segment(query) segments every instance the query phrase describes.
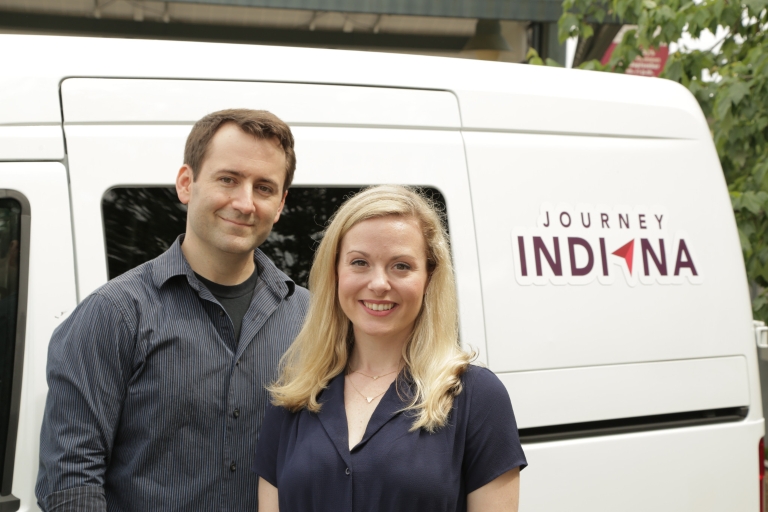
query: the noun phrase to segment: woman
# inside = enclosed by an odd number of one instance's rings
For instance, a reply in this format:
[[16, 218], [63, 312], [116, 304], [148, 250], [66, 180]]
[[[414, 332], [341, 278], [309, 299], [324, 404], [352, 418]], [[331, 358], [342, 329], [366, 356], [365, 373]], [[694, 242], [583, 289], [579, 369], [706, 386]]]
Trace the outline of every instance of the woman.
[[311, 304], [302, 330], [283, 359], [279, 379], [270, 389], [273, 403], [265, 414], [253, 469], [259, 476], [259, 512], [352, 511], [517, 511], [520, 469], [526, 465], [507, 391], [491, 371], [470, 364], [471, 355], [461, 349], [458, 339], [458, 318], [455, 285], [447, 238], [439, 217], [431, 203], [410, 189], [398, 186], [380, 186], [367, 189], [347, 201], [334, 216], [317, 251], [310, 275]]

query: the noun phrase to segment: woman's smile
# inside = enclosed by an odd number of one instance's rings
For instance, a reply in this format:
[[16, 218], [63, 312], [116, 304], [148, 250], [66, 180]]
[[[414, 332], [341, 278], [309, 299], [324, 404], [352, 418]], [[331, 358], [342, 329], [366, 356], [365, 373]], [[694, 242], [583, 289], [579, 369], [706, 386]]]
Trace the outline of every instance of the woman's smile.
[[397, 306], [397, 304], [393, 302], [371, 301], [362, 300], [358, 301], [367, 309], [370, 314], [377, 316], [385, 316], [389, 314], [394, 311]]

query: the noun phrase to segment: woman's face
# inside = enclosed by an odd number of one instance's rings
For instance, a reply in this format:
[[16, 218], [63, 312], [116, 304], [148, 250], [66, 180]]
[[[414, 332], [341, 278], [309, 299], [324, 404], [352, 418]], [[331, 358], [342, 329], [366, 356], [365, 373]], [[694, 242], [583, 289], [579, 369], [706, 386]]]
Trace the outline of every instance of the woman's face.
[[387, 216], [362, 221], [351, 228], [342, 239], [337, 269], [338, 295], [342, 309], [352, 323], [356, 339], [360, 340], [362, 336], [404, 343], [412, 331], [422, 303], [428, 279], [426, 245], [418, 221], [411, 217]]

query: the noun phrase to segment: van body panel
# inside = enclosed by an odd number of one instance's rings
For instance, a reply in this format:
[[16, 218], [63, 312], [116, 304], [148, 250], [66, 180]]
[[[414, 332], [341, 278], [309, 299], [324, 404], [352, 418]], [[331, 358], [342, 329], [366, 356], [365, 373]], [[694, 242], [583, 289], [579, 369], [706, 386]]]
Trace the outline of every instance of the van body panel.
[[523, 445], [530, 466], [521, 474], [520, 510], [581, 510], [593, 512], [678, 512], [682, 511], [713, 512], [732, 511], [759, 512], [759, 465], [758, 442], [764, 431], [763, 419], [755, 421], [619, 435], [588, 439]]
[[64, 158], [64, 144], [61, 126], [57, 125], [17, 126], [0, 126], [0, 160], [13, 161], [19, 161], [32, 160], [36, 161], [45, 160], [60, 160]]
[[520, 428], [525, 428], [682, 412], [746, 406], [750, 405], [750, 386], [745, 358], [741, 356], [591, 367], [497, 374], [510, 393]]
[[17, 443], [12, 494], [21, 500], [21, 511], [37, 510], [34, 489], [38, 468], [39, 435], [47, 389], [45, 377], [48, 341], [54, 329], [76, 307], [74, 264], [66, 170], [61, 163], [14, 163], [0, 163], [0, 189], [13, 190], [25, 196], [30, 206], [30, 251], [26, 332]]
[[711, 142], [471, 132], [464, 133], [472, 191], [485, 306], [485, 314], [491, 369], [502, 372], [727, 356], [754, 350], [749, 295], [736, 227], [718, 160], [710, 158]]
[[[23, 47], [26, 51], [11, 53], [0, 72], [0, 82], [13, 89], [13, 110], [0, 114], [0, 124], [19, 122], [56, 122], [61, 120], [60, 106], [51, 99], [58, 93], [60, 81], [69, 77], [163, 78], [286, 82], [447, 90], [458, 95], [465, 128], [480, 130], [539, 131], [555, 133], [594, 134], [638, 137], [711, 138], [704, 118], [693, 96], [683, 86], [664, 80], [650, 81], [637, 77], [502, 63], [368, 52], [271, 47], [210, 43], [4, 35], [0, 39], [4, 47]], [[0, 101], [7, 99], [5, 86], [0, 88]], [[41, 105], [42, 96], [49, 98]]]
[[[320, 127], [298, 126], [293, 129], [299, 154], [294, 183], [301, 186], [358, 186], [393, 183], [436, 187], [444, 195], [448, 209], [448, 226], [455, 240], [475, 240], [474, 227], [462, 139], [459, 131], [366, 128]], [[68, 147], [75, 239], [78, 255], [79, 292], [81, 299], [107, 281], [107, 267], [101, 208], [101, 199], [106, 191], [115, 186], [173, 186], [182, 158], [182, 150], [191, 125], [148, 125], [97, 124], [93, 125], [65, 125]], [[452, 248], [460, 300], [461, 340], [478, 350], [478, 360], [485, 362], [485, 339], [477, 252], [473, 244], [457, 243]]]
[[226, 105], [280, 112], [281, 119], [289, 124], [386, 126], [446, 128], [460, 129], [461, 123], [456, 97], [449, 92], [386, 88], [261, 82], [168, 80], [82, 79], [67, 79], [61, 84], [65, 123], [131, 123], [174, 122], [193, 123], [207, 114], [222, 108], [222, 98], [226, 98]]
[[[61, 108], [58, 93], [59, 83], [62, 77], [61, 66], [50, 62], [50, 46], [32, 43], [35, 47], [30, 53], [10, 51], [4, 53], [3, 65], [0, 69], [0, 102], [4, 106], [0, 111], [0, 125], [40, 125], [61, 124]], [[29, 40], [20, 40], [0, 35], [2, 48], [24, 48]], [[57, 44], [53, 40], [47, 44]]]
[[[530, 133], [551, 133], [653, 138], [694, 139], [701, 137], [701, 118], [675, 106], [648, 105], [639, 110], [634, 95], [612, 100], [602, 98], [573, 100], [580, 95], [574, 92], [573, 97], [554, 97], [546, 92], [486, 91], [457, 91], [461, 106], [465, 130], [512, 131]], [[626, 83], [621, 86], [645, 87], [645, 83]], [[558, 86], [562, 88], [562, 83], [555, 79]]]

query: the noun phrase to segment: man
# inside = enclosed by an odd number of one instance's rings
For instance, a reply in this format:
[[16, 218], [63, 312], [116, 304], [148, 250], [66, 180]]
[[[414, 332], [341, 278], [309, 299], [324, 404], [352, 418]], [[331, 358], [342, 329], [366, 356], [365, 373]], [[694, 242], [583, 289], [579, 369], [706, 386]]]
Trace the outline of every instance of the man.
[[249, 471], [268, 394], [264, 388], [274, 378], [278, 360], [300, 329], [308, 302], [308, 291], [297, 286], [258, 249], [279, 217], [295, 170], [294, 141], [288, 125], [266, 111], [228, 110], [210, 114], [196, 123], [187, 140], [183, 164], [176, 179], [178, 198], [188, 207], [186, 230], [164, 254], [114, 279], [86, 298], [51, 337], [47, 372], [49, 388], [41, 435], [40, 468], [36, 490], [40, 506], [47, 512], [92, 511], [218, 511], [257, 510], [257, 476]]

